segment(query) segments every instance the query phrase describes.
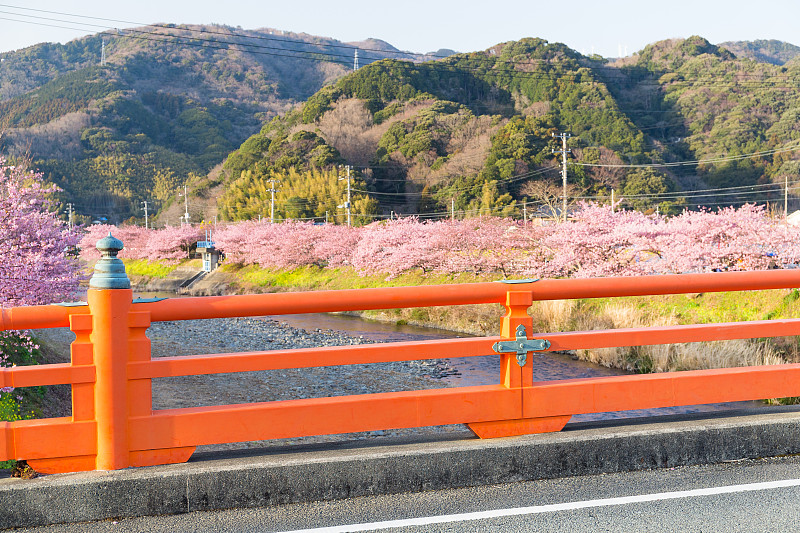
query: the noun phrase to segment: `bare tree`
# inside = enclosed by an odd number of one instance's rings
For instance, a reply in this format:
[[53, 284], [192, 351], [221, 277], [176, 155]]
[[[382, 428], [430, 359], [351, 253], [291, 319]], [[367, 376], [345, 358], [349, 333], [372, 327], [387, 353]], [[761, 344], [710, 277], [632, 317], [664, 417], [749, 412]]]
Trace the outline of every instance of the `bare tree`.
[[367, 133], [373, 127], [373, 121], [370, 112], [366, 109], [362, 100], [352, 99], [347, 99], [338, 102], [319, 120], [319, 128], [327, 142], [338, 150], [346, 160], [359, 165], [366, 165], [373, 156], [377, 147], [377, 140], [373, 140]]
[[626, 172], [626, 169], [621, 167], [624, 163], [614, 152], [604, 147], [594, 147], [590, 148], [577, 148], [573, 149], [574, 154], [577, 161], [598, 166], [588, 166], [584, 168], [592, 178], [608, 187], [615, 188], [619, 187]]
[[[520, 192], [531, 199], [540, 208], [540, 212], [545, 216], [558, 217], [563, 204], [563, 186], [551, 182], [540, 180], [530, 180], [521, 187]], [[567, 201], [568, 207], [577, 203], [578, 197], [582, 195], [584, 190], [576, 185], [567, 183]]]

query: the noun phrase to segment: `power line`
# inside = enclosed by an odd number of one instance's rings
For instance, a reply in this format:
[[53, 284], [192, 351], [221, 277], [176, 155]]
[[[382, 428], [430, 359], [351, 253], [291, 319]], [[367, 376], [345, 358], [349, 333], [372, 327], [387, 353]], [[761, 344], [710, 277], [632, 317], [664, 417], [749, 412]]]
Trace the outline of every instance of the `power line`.
[[[255, 35], [231, 30], [227, 32], [211, 30], [206, 28], [197, 29], [168, 24], [150, 24], [138, 22], [75, 14], [63, 12], [30, 8], [6, 4], [0, 4], [1, 7], [44, 13], [68, 16], [68, 17], [88, 19], [127, 24], [143, 27], [147, 26], [168, 29], [177, 29], [206, 34], [231, 36], [268, 41], [286, 42], [297, 44], [313, 44], [303, 40], [261, 35]], [[382, 54], [408, 55], [412, 56], [442, 58], [449, 56], [442, 55], [370, 48], [345, 44], [319, 43], [314, 43], [315, 45], [343, 49], [350, 51], [355, 50], [378, 52]], [[77, 21], [64, 21], [70, 23], [85, 24]], [[28, 15], [13, 13], [11, 14], [33, 17]]]
[[[709, 207], [735, 205], [766, 203], [780, 201], [779, 194], [783, 193], [788, 196], [784, 198], [784, 203], [788, 198], [789, 191], [793, 192], [800, 191], [800, 186], [786, 187], [786, 190], [778, 189], [767, 191], [742, 191], [734, 193], [730, 193], [713, 195], [705, 195], [666, 197], [655, 194], [651, 195], [643, 195], [623, 196], [620, 200], [620, 204], [633, 206], [632, 200], [647, 201], [655, 203], [672, 200], [685, 200], [679, 204], [686, 207]], [[718, 200], [718, 198], [725, 196], [733, 196], [745, 199], [735, 200], [714, 201], [710, 202], [704, 201], [698, 201], [699, 198], [708, 197], [712, 200]], [[581, 199], [594, 200], [607, 200], [609, 196], [597, 196], [593, 197], [581, 197]], [[763, 198], [763, 195], [776, 194], [775, 199]], [[762, 196], [762, 199], [754, 198], [746, 199], [748, 197], [757, 197]]]
[[[781, 190], [784, 186], [779, 183], [768, 183], [766, 184], [759, 184], [728, 187], [703, 189], [691, 191], [655, 193], [640, 195], [625, 195], [626, 198], [652, 198], [656, 197], [663, 198], [675, 197], [698, 196], [720, 196], [732, 194], [761, 194], [775, 192]], [[605, 195], [603, 196], [582, 196], [581, 199], [607, 198], [609, 196]], [[795, 183], [800, 184], [800, 181], [792, 182], [793, 186]], [[769, 190], [766, 188], [772, 188], [775, 190]], [[737, 193], [731, 191], [739, 191]]]
[[[236, 46], [260, 49], [275, 50], [300, 54], [321, 54], [317, 51], [296, 50], [264, 45], [207, 39], [203, 38], [148, 31], [133, 28], [124, 30], [129, 33], [121, 36], [164, 42], [169, 42], [177, 44], [208, 48], [232, 50], [231, 46]], [[0, 11], [3, 14], [11, 14], [54, 21], [100, 28], [104, 28], [105, 26], [41, 17], [35, 17], [28, 15], [19, 15], [5, 11]], [[327, 52], [321, 53], [332, 58], [337, 57], [345, 58], [350, 56], [339, 54], [334, 54]], [[0, 19], [37, 24], [37, 23], [0, 17]], [[115, 35], [110, 31], [100, 31], [100, 35]], [[279, 55], [273, 53], [259, 52], [264, 55]], [[316, 46], [312, 43], [304, 43], [308, 46]], [[251, 53], [259, 53], [253, 50], [246, 50]], [[143, 37], [145, 34], [152, 37]], [[70, 30], [79, 28], [66, 28]], [[215, 45], [228, 45], [226, 46], [213, 46]], [[53, 26], [48, 24], [41, 25]], [[133, 33], [138, 35], [129, 35]], [[329, 62], [338, 62], [333, 60]]]
[[[503, 179], [491, 181], [497, 184], [506, 184], [550, 172], [554, 172], [558, 170], [557, 168], [548, 167]], [[360, 189], [351, 189], [355, 192], [360, 192], [372, 195], [381, 196], [422, 196], [422, 192], [402, 192], [396, 193], [372, 191]], [[448, 189], [448, 192], [454, 193], [468, 191], [476, 187], [482, 187], [487, 181], [480, 181], [470, 185]]]
[[[346, 53], [335, 53], [328, 51], [321, 52], [317, 51], [301, 50], [243, 42], [232, 41], [175, 34], [165, 32], [151, 31], [135, 28], [126, 28], [124, 31], [116, 28], [116, 34], [126, 37], [133, 37], [132, 33], [139, 36], [148, 35], [154, 38], [142, 38], [146, 40], [151, 40], [171, 42], [193, 46], [199, 46], [203, 43], [210, 43], [204, 47], [229, 50], [234, 46], [268, 50], [275, 50], [300, 54], [321, 54], [330, 58], [339, 58], [343, 60], [352, 57]], [[152, 27], [165, 30], [173, 30], [198, 33], [210, 33], [246, 39], [266, 40], [271, 41], [271, 39], [232, 33], [205, 31], [166, 25], [141, 25], [145, 27]], [[107, 28], [107, 26], [82, 22], [9, 12], [0, 10], [1, 14], [20, 16], [36, 19], [72, 24], [94, 28]], [[310, 47], [327, 48], [345, 48], [349, 50], [358, 49], [352, 46], [342, 46], [296, 40], [294, 41], [283, 41]], [[383, 57], [372, 57], [364, 56], [365, 59], [379, 60], [388, 55], [396, 54], [413, 55], [401, 52], [383, 51], [375, 49], [374, 51], [383, 53]], [[5, 20], [56, 27], [62, 27], [49, 24], [0, 17]], [[337, 59], [308, 58], [324, 61], [345, 63]], [[105, 30], [97, 33], [102, 34], [114, 35], [114, 31]], [[66, 29], [71, 29], [87, 31], [83, 28], [63, 27]], [[159, 37], [167, 37], [176, 41], [168, 41]], [[246, 50], [251, 53], [257, 53], [253, 50]], [[228, 45], [226, 46], [210, 46], [212, 45]]]
[[[800, 150], [800, 146], [793, 146], [791, 147], [768, 150], [733, 156], [674, 162], [643, 164], [605, 164], [583, 163], [573, 163], [576, 165], [589, 167], [608, 168], [652, 168], [669, 167], [693, 165], [731, 161], [746, 159], [756, 157]], [[800, 141], [791, 141], [796, 143]]]
[[[124, 38], [135, 39], [144, 41], [163, 42], [174, 44], [219, 50], [234, 50], [229, 46], [213, 46], [211, 43], [207, 44], [179, 41], [182, 37], [170, 35], [166, 35], [153, 32], [147, 32], [128, 30], [136, 33], [149, 34], [150, 38], [142, 35], [133, 35], [127, 34], [119, 35], [112, 31], [99, 31], [97, 35], [106, 35], [119, 38]], [[341, 61], [319, 57], [310, 57], [299, 55], [282, 54], [253, 50], [247, 50], [248, 53], [262, 55], [327, 62], [345, 65], [345, 63]], [[72, 29], [84, 31], [82, 28], [78, 28], [13, 19], [6, 17], [0, 17], [0, 20], [4, 20], [42, 26], [66, 29]], [[323, 55], [318, 52], [308, 51], [295, 51], [298, 53]], [[156, 36], [162, 36], [167, 38], [156, 38]]]

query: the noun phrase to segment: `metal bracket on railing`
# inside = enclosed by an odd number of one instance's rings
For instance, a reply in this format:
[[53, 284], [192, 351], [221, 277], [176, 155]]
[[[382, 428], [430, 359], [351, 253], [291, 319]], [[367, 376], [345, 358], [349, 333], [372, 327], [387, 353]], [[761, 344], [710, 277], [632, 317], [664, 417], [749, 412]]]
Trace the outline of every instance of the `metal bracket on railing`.
[[516, 358], [519, 365], [524, 366], [527, 361], [527, 352], [543, 351], [549, 348], [551, 344], [547, 339], [528, 339], [524, 325], [518, 325], [516, 329], [516, 339], [512, 341], [501, 341], [494, 344], [492, 348], [496, 353], [509, 353], [516, 352]]
[[132, 300], [133, 305], [134, 304], [141, 303], [151, 303], [165, 300], [168, 298], [164, 297], [161, 297], [143, 298], [140, 297]]

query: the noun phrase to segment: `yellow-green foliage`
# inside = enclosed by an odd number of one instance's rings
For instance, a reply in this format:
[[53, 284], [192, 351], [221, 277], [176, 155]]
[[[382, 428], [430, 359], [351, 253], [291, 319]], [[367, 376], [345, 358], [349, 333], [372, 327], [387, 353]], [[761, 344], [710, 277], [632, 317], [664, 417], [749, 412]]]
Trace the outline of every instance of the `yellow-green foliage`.
[[242, 287], [272, 288], [278, 290], [292, 289], [311, 290], [334, 290], [362, 288], [429, 285], [493, 281], [496, 277], [477, 276], [470, 273], [465, 273], [456, 275], [409, 272], [387, 281], [383, 275], [365, 276], [361, 275], [351, 268], [328, 269], [315, 266], [306, 266], [289, 270], [265, 269], [255, 266], [241, 267], [229, 264], [221, 267], [222, 271], [233, 274]]
[[[22, 420], [19, 411], [19, 406], [10, 393], [0, 393], [0, 421], [7, 421], [12, 422]], [[0, 461], [0, 469], [5, 469], [12, 468], [16, 462], [14, 461]]]
[[[274, 180], [276, 189], [275, 198], [275, 220], [313, 218], [324, 218], [328, 212], [331, 221], [342, 223], [346, 221], [344, 211], [336, 206], [346, 201], [346, 182], [339, 179], [341, 174], [336, 170], [313, 170], [301, 172], [291, 168], [285, 172], [270, 171], [264, 174], [257, 169], [243, 171], [240, 178], [232, 182], [218, 202], [220, 214], [225, 219], [256, 219], [260, 216], [271, 216], [272, 180]], [[371, 215], [377, 213], [378, 202], [363, 193], [352, 193], [351, 198], [352, 211], [357, 223], [360, 219], [359, 215]], [[367, 185], [359, 178], [354, 175], [351, 179], [351, 188], [364, 190]], [[372, 221], [365, 217], [364, 222]]]
[[22, 420], [23, 418], [20, 413], [20, 408], [18, 404], [11, 393], [0, 393], [0, 420], [12, 422], [15, 421]]
[[581, 300], [577, 305], [586, 312], [595, 314], [601, 309], [611, 305], [625, 305], [634, 307], [652, 316], [669, 317], [674, 318], [676, 323], [687, 324], [764, 320], [779, 318], [795, 318], [800, 316], [800, 293], [797, 289], [781, 290], [685, 294], [628, 298]]
[[165, 278], [177, 268], [177, 264], [170, 264], [160, 261], [149, 261], [142, 259], [138, 260], [124, 260], [127, 274], [134, 276], [139, 276], [151, 278]]

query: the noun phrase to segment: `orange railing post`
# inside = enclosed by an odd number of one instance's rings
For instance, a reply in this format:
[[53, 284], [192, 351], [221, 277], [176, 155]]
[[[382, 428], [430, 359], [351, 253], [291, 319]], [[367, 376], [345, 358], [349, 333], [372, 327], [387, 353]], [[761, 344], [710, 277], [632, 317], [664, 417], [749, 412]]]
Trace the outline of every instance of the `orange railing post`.
[[128, 446], [128, 410], [127, 371], [129, 334], [127, 317], [132, 303], [132, 291], [123, 264], [116, 256], [123, 247], [123, 243], [109, 235], [96, 243], [102, 258], [96, 263], [94, 273], [90, 281], [87, 298], [92, 318], [92, 330], [90, 337], [94, 352], [94, 363], [96, 370], [96, 379], [94, 399], [95, 417], [97, 428], [97, 446], [96, 469], [103, 470], [121, 469], [130, 466]]
[[[70, 328], [77, 335], [71, 346], [71, 366], [77, 368], [94, 367], [94, 383], [72, 383], [72, 416], [70, 422], [77, 427], [91, 427], [94, 431], [81, 431], [74, 437], [73, 448], [82, 451], [66, 457], [40, 457], [35, 449], [26, 451], [34, 454], [28, 463], [43, 474], [83, 470], [112, 470], [135, 466], [142, 466], [186, 461], [194, 450], [194, 445], [160, 449], [131, 449], [130, 421], [131, 417], [147, 417], [152, 415], [152, 399], [151, 378], [129, 378], [129, 365], [133, 363], [149, 363], [151, 359], [150, 342], [145, 333], [150, 324], [150, 311], [134, 309], [132, 293], [124, 265], [117, 257], [124, 244], [110, 235], [97, 242], [101, 257], [95, 266], [87, 293], [88, 313], [70, 315]], [[60, 427], [46, 428], [42, 430], [56, 438]]]
[[[517, 291], [509, 290], [506, 295], [505, 307], [506, 311], [503, 317], [501, 331], [501, 336], [506, 339], [516, 339], [520, 325], [524, 330], [526, 336], [533, 332], [532, 318], [528, 315], [527, 310], [532, 304], [532, 296], [530, 291]], [[533, 381], [533, 369], [532, 358], [528, 357], [527, 352], [523, 359], [514, 353], [501, 353], [501, 383], [507, 388], [517, 388], [531, 386]]]
[[[543, 432], [560, 431], [568, 421], [571, 416], [560, 416], [525, 418], [524, 413], [528, 410], [524, 404], [525, 398], [522, 390], [532, 387], [534, 375], [532, 353], [521, 346], [512, 346], [508, 347], [516, 351], [500, 353], [501, 371], [501, 384], [506, 388], [519, 389], [519, 411], [513, 419], [497, 421], [469, 423], [469, 427], [480, 438], [490, 438]], [[505, 306], [506, 310], [502, 323], [501, 336], [506, 339], [530, 339], [533, 332], [533, 322], [527, 311], [534, 301], [530, 290], [516, 290], [510, 289], [506, 294]]]

